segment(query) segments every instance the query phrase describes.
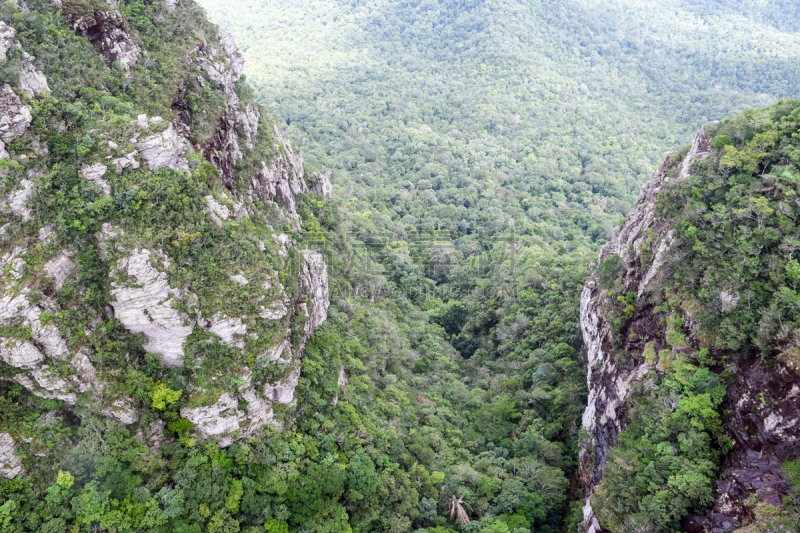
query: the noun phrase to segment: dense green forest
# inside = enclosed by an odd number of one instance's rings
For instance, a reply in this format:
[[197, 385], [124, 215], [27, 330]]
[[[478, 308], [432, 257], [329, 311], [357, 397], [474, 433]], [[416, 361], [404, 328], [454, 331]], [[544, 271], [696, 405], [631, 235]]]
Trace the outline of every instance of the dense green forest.
[[[213, 22], [233, 33], [245, 57], [247, 81], [237, 80], [226, 93], [209, 61], [224, 38], [191, 0], [3, 1], [0, 15], [49, 82], [49, 91], [31, 97], [19, 88], [21, 53], [10, 47], [0, 78], [32, 111], [26, 135], [6, 140], [1, 197], [12, 198], [28, 177], [36, 188], [30, 219], [3, 211], [2, 253], [18, 260], [3, 262], [4, 298], [24, 294], [47, 308], [36, 327], [57, 327], [72, 357], [84, 352], [106, 387], [61, 397], [24, 385], [23, 369], [0, 361], [0, 433], [13, 439], [22, 474], [0, 480], [0, 532], [328, 533], [351, 532], [484, 533], [575, 532], [581, 517], [576, 467], [587, 372], [579, 319], [579, 296], [597, 255], [666, 151], [688, 142], [700, 124], [797, 94], [800, 14], [792, 2], [669, 1], [413, 2], [201, 2]], [[170, 366], [110, 311], [118, 287], [137, 285], [110, 266], [104, 233], [132, 245], [164, 251], [172, 261], [160, 260], [170, 286], [190, 290], [199, 303], [173, 301], [195, 324], [182, 348], [192, 363]], [[302, 345], [302, 369], [292, 402], [273, 404], [275, 423], [225, 444], [201, 436], [186, 412], [233, 396], [228, 412], [248, 410], [244, 395], [251, 382], [263, 387], [287, 377], [288, 367], [261, 354], [270, 341], [284, 338], [292, 349]], [[308, 183], [330, 174], [334, 198], [311, 191], [296, 196], [297, 224], [256, 201], [245, 214], [215, 222], [210, 197], [238, 210], [253, 170], [276, 158], [291, 159], [288, 143], [275, 126], [301, 147]], [[331, 296], [326, 319], [304, 343], [305, 319], [299, 312], [267, 326], [257, 322], [259, 289], [279, 279], [291, 297], [299, 294], [299, 249], [319, 250], [325, 258]], [[188, 156], [179, 168], [152, 168], [143, 161], [105, 176], [110, 193], [85, 178], [85, 167], [132, 153], [141, 114], [185, 128]], [[97, 55], [97, 45], [71, 27], [76, 18], [116, 9], [142, 58], [133, 67]], [[613, 512], [648, 512], [649, 486], [628, 494], [611, 475], [600, 494]], [[237, 333], [234, 344], [200, 327], [200, 320], [226, 312], [249, 321], [248, 337]], [[232, 100], [242, 107], [263, 105], [257, 136], [224, 122]], [[46, 279], [43, 268], [67, 248], [79, 274], [58, 287]], [[711, 398], [719, 382], [697, 370], [690, 385], [673, 378], [668, 389]], [[36, 329], [22, 321], [2, 325], [3, 348], [31, 341]], [[219, 130], [234, 131], [242, 151], [229, 168], [219, 162]], [[627, 458], [650, 414], [644, 409], [616, 453]], [[103, 413], [118, 402], [135, 406], [136, 420], [124, 422]], [[758, 345], [761, 329], [751, 320], [734, 341], [748, 347]], [[729, 134], [730, 158], [748, 158], [750, 139]], [[710, 447], [713, 426], [701, 449], [708, 457], [701, 475], [711, 476], [720, 459]], [[669, 529], [691, 505], [679, 501], [659, 525]], [[47, 358], [58, 379], [73, 379], [66, 361]], [[674, 443], [681, 428], [666, 428], [658, 442]], [[284, 263], [279, 235], [295, 243]], [[663, 216], [678, 217], [679, 191]], [[697, 247], [715, 236], [699, 226]], [[300, 294], [295, 305], [307, 310], [310, 296]], [[753, 189], [752, 170], [739, 185]], [[795, 296], [778, 294], [790, 308]], [[704, 506], [705, 492], [689, 503]], [[776, 183], [795, 183], [779, 172]], [[705, 270], [702, 253], [692, 263]]]
[[[688, 142], [702, 124], [797, 93], [800, 79], [793, 57], [800, 45], [797, 34], [798, 10], [792, 2], [511, 2], [230, 2], [202, 1], [212, 20], [234, 33], [248, 61], [245, 70], [258, 98], [301, 145], [307, 163], [330, 175], [349, 235], [366, 244], [375, 267], [349, 278], [348, 294], [364, 291], [377, 298], [402, 294], [444, 329], [444, 337], [462, 358], [457, 374], [489, 398], [513, 400], [515, 415], [493, 432], [479, 423], [484, 439], [494, 432], [515, 438], [529, 428], [564, 447], [565, 462], [557, 466], [569, 477], [574, 461], [584, 395], [582, 342], [578, 322], [579, 294], [597, 250], [629, 209], [639, 189], [668, 150]], [[486, 421], [480, 410], [460, 402], [462, 417]], [[562, 527], [574, 528], [579, 517], [577, 505]], [[428, 355], [423, 351], [414, 371], [427, 372]], [[474, 510], [477, 497], [465, 493]], [[574, 485], [570, 497], [580, 496]]]

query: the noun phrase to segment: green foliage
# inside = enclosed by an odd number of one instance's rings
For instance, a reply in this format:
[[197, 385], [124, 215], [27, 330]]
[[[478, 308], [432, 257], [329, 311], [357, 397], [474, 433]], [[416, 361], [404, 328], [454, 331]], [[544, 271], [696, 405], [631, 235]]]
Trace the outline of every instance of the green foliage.
[[162, 383], [157, 383], [150, 395], [152, 408], [164, 411], [168, 406], [176, 402], [181, 398], [182, 390], [172, 390], [166, 385]]
[[[311, 82], [284, 79], [284, 61], [248, 61], [257, 89], [237, 81], [236, 92], [244, 107], [258, 96], [302, 142], [308, 163], [332, 171], [338, 197], [329, 202], [312, 193], [299, 198], [300, 231], [258, 202], [248, 215], [216, 225], [207, 215], [207, 195], [227, 204], [250, 194], [250, 179], [276, 152], [271, 119], [262, 117], [253, 147], [236, 131], [243, 155], [229, 184], [201, 153], [189, 154], [189, 171], [141, 168], [106, 173], [111, 195], [83, 177], [84, 166], [132, 152], [133, 121], [141, 112], [190, 127], [193, 145], [210, 154], [227, 104], [198, 54], [219, 53], [218, 31], [193, 2], [181, 2], [170, 12], [162, 0], [119, 2], [126, 29], [143, 52], [128, 75], [119, 65], [108, 67], [88, 39], [75, 36], [66, 18], [107, 8], [89, 1], [65, 0], [59, 11], [46, 0], [28, 0], [29, 13], [6, 1], [0, 11], [53, 89], [27, 101], [33, 115], [28, 135], [6, 144], [10, 157], [0, 163], [4, 198], [28, 177], [35, 183], [31, 222], [13, 221], [3, 246], [39, 241], [40, 247], [25, 254], [27, 294], [61, 310], [41, 313], [41, 325], [58, 327], [72, 355], [85, 348], [105, 385], [101, 405], [93, 394], [78, 394], [77, 408], [37, 397], [11, 381], [17, 370], [0, 363], [0, 430], [13, 435], [27, 474], [0, 484], [0, 529], [12, 531], [172, 531], [188, 533], [402, 531], [448, 532], [447, 500], [462, 496], [477, 531], [554, 533], [577, 520], [568, 500], [586, 391], [578, 298], [592, 262], [664, 149], [678, 143], [694, 125], [675, 122], [676, 110], [716, 117], [749, 103], [753, 91], [777, 93], [781, 85], [756, 74], [740, 80], [738, 67], [720, 74], [743, 91], [721, 97], [708, 88], [706, 104], [674, 90], [675, 101], [661, 98], [664, 84], [629, 83], [637, 68], [618, 52], [609, 21], [619, 13], [614, 6], [598, 20], [575, 6], [550, 1], [506, 17], [513, 5], [443, 5], [432, 11], [416, 2], [390, 8], [378, 4], [334, 6], [326, 16], [295, 20], [310, 51], [320, 43], [302, 24], [330, 24], [346, 72], [313, 64]], [[306, 343], [294, 405], [271, 404], [279, 425], [223, 448], [199, 437], [182, 409], [214, 404], [224, 391], [240, 398], [249, 382], [258, 391], [286, 377], [293, 368], [267, 355], [288, 328], [296, 362], [306, 318], [248, 322], [248, 333], [231, 344], [197, 326], [185, 342], [186, 366], [168, 369], [108, 312], [113, 287], [133, 280], [111, 278], [116, 250], [97, 239], [106, 223], [123, 230], [121, 244], [166, 252], [168, 285], [196, 295], [205, 319], [218, 313], [247, 320], [260, 314], [265, 284], [276, 270], [294, 309], [309, 302], [298, 299], [298, 250], [325, 246], [332, 301], [327, 320]], [[655, 399], [676, 400], [673, 412], [656, 414], [644, 401], [616, 453], [632, 470], [609, 471], [597, 497], [609, 500], [607, 523], [616, 528], [618, 511], [674, 529], [680, 514], [705, 505], [723, 446], [719, 412], [725, 389], [717, 374], [675, 360]], [[701, 198], [719, 188], [739, 201], [727, 213], [752, 231], [792, 229], [775, 194], [789, 198], [797, 183], [796, 155], [787, 131], [735, 125], [719, 135], [720, 182], [695, 184]], [[746, 269], [767, 269], [782, 311], [794, 312], [798, 262], [778, 254], [772, 234], [762, 235], [771, 263], [746, 262]], [[71, 249], [78, 272], [58, 290], [39, 269], [62, 249]], [[697, 220], [677, 233], [691, 239], [696, 265], [713, 249], [708, 220]], [[140, 420], [126, 427], [94, 414], [119, 398], [135, 407]], [[0, 70], [0, 81], [17, 84], [22, 56], [11, 46]], [[621, 272], [621, 258], [613, 254], [600, 264], [601, 279], [613, 284]], [[283, 267], [272, 240], [282, 230], [296, 243]], [[630, 320], [641, 303], [630, 293], [618, 295], [623, 322]], [[11, 324], [1, 334], [19, 340], [32, 340], [32, 328]], [[704, 63], [691, 59], [692, 84], [710, 84]], [[673, 345], [683, 345], [681, 316], [670, 315]], [[591, 78], [609, 89], [592, 96], [576, 80]], [[194, 321], [201, 318], [193, 306], [177, 297], [172, 303]], [[652, 75], [678, 80], [679, 61]], [[72, 378], [68, 366], [48, 361], [57, 378]], [[52, 244], [41, 244], [37, 230], [52, 223]], [[642, 41], [645, 64], [662, 51]], [[295, 11], [298, 3], [246, 8]], [[230, 274], [242, 271], [249, 281], [245, 287], [231, 281]], [[237, 22], [284, 19], [240, 15]], [[266, 36], [275, 29], [253, 26], [246, 31]], [[621, 484], [633, 471], [633, 493]], [[754, 165], [775, 179], [752, 176]], [[513, 26], [499, 32], [500, 17]], [[246, 36], [244, 48], [260, 53]], [[790, 58], [795, 44], [782, 41]], [[373, 43], [351, 41], [357, 33]], [[562, 32], [567, 19], [576, 31]]]
[[[694, 319], [707, 342], [722, 351], [730, 350], [743, 357], [758, 351], [769, 359], [774, 344], [784, 342], [798, 319], [792, 307], [800, 274], [800, 268], [792, 257], [795, 246], [792, 236], [797, 230], [792, 209], [781, 208], [785, 200], [797, 194], [796, 182], [777, 179], [783, 175], [794, 175], [800, 168], [786, 157], [797, 147], [796, 132], [800, 124], [794, 111], [799, 106], [797, 101], [786, 100], [773, 107], [748, 112], [715, 126], [717, 135], [728, 135], [741, 149], [729, 144], [715, 151], [715, 157], [698, 165], [687, 181], [661, 192], [660, 213], [686, 236], [672, 253], [685, 253], [681, 260], [670, 268], [670, 275], [678, 291], [677, 296], [688, 308], [700, 306], [704, 309]], [[720, 261], [709, 251], [721, 248], [727, 249], [726, 261]], [[737, 295], [739, 304], [734, 307], [723, 302], [724, 294]], [[700, 283], [698, 292], [691, 292], [684, 289], [694, 283]]]
[[[658, 391], [641, 392], [630, 425], [620, 434], [618, 445], [614, 447], [603, 469], [603, 479], [593, 498], [593, 506], [604, 526], [614, 531], [633, 523], [663, 531], [672, 531], [679, 526], [679, 520], [688, 513], [702, 511], [712, 500], [713, 481], [719, 468], [720, 449], [727, 449], [718, 408], [724, 395], [724, 388], [719, 386], [719, 378], [705, 368], [698, 369], [684, 363], [670, 369], [670, 373], [662, 380]], [[711, 389], [714, 393], [702, 392]]]
[[281, 521], [274, 519], [268, 519], [264, 525], [267, 533], [289, 533], [288, 525], [285, 521]]
[[61, 489], [65, 490], [69, 490], [73, 486], [75, 479], [73, 475], [65, 471], [59, 470], [57, 477], [56, 483]]

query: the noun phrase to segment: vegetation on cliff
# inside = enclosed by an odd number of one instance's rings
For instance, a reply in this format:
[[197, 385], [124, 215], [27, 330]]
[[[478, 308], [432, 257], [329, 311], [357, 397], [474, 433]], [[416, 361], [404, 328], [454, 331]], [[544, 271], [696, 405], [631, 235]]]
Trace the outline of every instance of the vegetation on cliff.
[[[748, 111], [723, 122], [706, 125], [694, 143], [667, 157], [655, 209], [662, 226], [649, 232], [650, 241], [633, 243], [643, 268], [650, 268], [661, 240], [668, 249], [654, 279], [637, 292], [627, 292], [619, 255], [606, 256], [598, 290], [620, 304], [606, 307], [615, 349], [610, 355], [643, 371], [631, 390], [629, 422], [608, 454], [592, 504], [600, 524], [614, 532], [634, 531], [640, 528], [668, 532], [682, 527], [681, 520], [691, 514], [700, 514], [726, 494], [714, 491], [725, 454], [733, 452], [733, 458], [751, 449], [783, 461], [796, 459], [797, 432], [784, 424], [792, 418], [800, 377], [797, 364], [797, 282], [800, 275], [795, 256], [800, 230], [796, 224], [800, 210], [800, 102], [788, 99], [768, 108]], [[795, 530], [800, 501], [796, 499], [796, 480], [786, 477], [794, 492], [779, 484], [771, 487], [773, 498], [754, 492], [747, 505], [753, 530]], [[746, 390], [736, 387], [736, 376], [763, 366], [785, 386], [785, 394], [770, 389]], [[736, 502], [714, 509], [724, 515], [737, 506]], [[740, 423], [742, 404], [752, 407]], [[796, 467], [790, 461], [784, 466], [789, 475]], [[757, 387], [758, 379], [740, 377]], [[640, 325], [655, 320], [656, 327], [647, 328]], [[736, 390], [738, 395], [726, 396], [726, 390]]]
[[[553, 533], [580, 521], [574, 473], [586, 391], [579, 295], [598, 247], [610, 236], [663, 149], [680, 143], [697, 122], [788, 92], [797, 72], [787, 60], [797, 49], [789, 15], [776, 22], [754, 6], [744, 19], [723, 2], [710, 11], [710, 48], [688, 53], [696, 43], [633, 32], [641, 18], [614, 20], [627, 11], [611, 6], [596, 20], [590, 3], [545, 3], [525, 11], [514, 3], [337, 7], [309, 24], [333, 27], [334, 59], [348, 62], [345, 72], [318, 65], [290, 80], [281, 69], [262, 75], [265, 60], [303, 65], [291, 54], [264, 58], [244, 31], [254, 89], [240, 76], [242, 60], [233, 44], [191, 0], [11, 1], [0, 4], [5, 61], [0, 61], [0, 126], [2, 307], [0, 318], [0, 532], [69, 531], [224, 533], [301, 532]], [[665, 502], [658, 527], [674, 527], [679, 516], [708, 502], [708, 482], [719, 469], [719, 409], [726, 377], [715, 366], [719, 353], [697, 351], [700, 361], [677, 361], [635, 417], [619, 448], [620, 462], [662, 459], [656, 472], [686, 471], [670, 487], [684, 495]], [[759, 191], [756, 177], [790, 134], [774, 126], [797, 118], [758, 115], [742, 129], [719, 130], [719, 171], [736, 186], [735, 217], [754, 193], [765, 195], [746, 231], [780, 226], [792, 168], [775, 174], [773, 192]], [[635, 494], [621, 493], [622, 470], [599, 492], [613, 512], [637, 513], [663, 503], [650, 484], [654, 467], [638, 474]], [[717, 280], [736, 274], [702, 262], [716, 235], [703, 218], [681, 229], [699, 256], [690, 258]], [[781, 39], [728, 36], [729, 53], [719, 49], [720, 30], [731, 19], [781, 27]], [[800, 267], [773, 251], [755, 258], [779, 269], [792, 292]], [[765, 300], [751, 318], [772, 327], [765, 309], [778, 309], [779, 321], [793, 320], [791, 300]], [[761, 352], [772, 334], [751, 323], [738, 337], [740, 348]], [[641, 71], [667, 41], [673, 45], [661, 71]], [[626, 312], [641, 304], [627, 293], [621, 295], [618, 329], [624, 332]], [[677, 413], [660, 420], [653, 406], [680, 397]], [[727, 339], [725, 320], [709, 315], [703, 327]], [[238, 13], [240, 21], [282, 24], [285, 18]], [[681, 317], [668, 315], [674, 343], [683, 346]], [[307, 167], [282, 131], [284, 123], [313, 165]], [[757, 280], [761, 297], [790, 298]], [[665, 217], [677, 217], [681, 199], [665, 200]], [[792, 356], [787, 341], [766, 357]], [[369, 45], [375, 65], [365, 61], [360, 46]], [[417, 88], [408, 80], [421, 71], [426, 81]], [[617, 38], [617, 22], [636, 35]], [[332, 170], [336, 191], [332, 200], [326, 174]], [[626, 446], [644, 446], [643, 460]], [[294, 16], [303, 5], [282, 3]]]

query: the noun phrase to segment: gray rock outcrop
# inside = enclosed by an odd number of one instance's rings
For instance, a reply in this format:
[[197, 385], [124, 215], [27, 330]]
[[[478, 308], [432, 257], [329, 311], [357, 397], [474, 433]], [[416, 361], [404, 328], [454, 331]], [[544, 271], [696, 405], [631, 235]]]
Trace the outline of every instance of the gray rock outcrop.
[[112, 292], [114, 314], [127, 329], [136, 333], [144, 333], [147, 339], [145, 349], [152, 353], [159, 354], [163, 357], [164, 364], [168, 366], [178, 366], [183, 362], [183, 343], [192, 331], [194, 324], [188, 317], [173, 307], [173, 300], [182, 296], [181, 291], [170, 287], [165, 273], [160, 271], [151, 265], [151, 252], [145, 249], [132, 251], [130, 255], [119, 259], [116, 265], [117, 273], [129, 276], [135, 280], [135, 284], [112, 283]]
[[121, 157], [112, 159], [111, 163], [114, 165], [116, 174], [120, 174], [123, 170], [127, 168], [137, 169], [141, 166], [138, 161], [134, 158], [138, 155], [138, 150], [134, 150], [129, 153], [125, 154]]
[[130, 69], [137, 63], [141, 50], [129, 35], [125, 21], [119, 11], [110, 9], [95, 12], [81, 16], [71, 14], [68, 18], [71, 29], [79, 36], [86, 37], [110, 67], [118, 61], [126, 73], [130, 74]]
[[69, 277], [77, 271], [77, 265], [72, 261], [73, 253], [68, 250], [64, 250], [61, 254], [49, 261], [44, 266], [44, 271], [53, 281], [54, 287], [56, 291], [60, 290]]
[[184, 138], [180, 136], [171, 123], [168, 128], [162, 132], [151, 135], [137, 142], [135, 145], [139, 153], [147, 162], [151, 169], [164, 168], [182, 170], [189, 170], [188, 162], [185, 155], [187, 144]]
[[[777, 507], [789, 489], [780, 465], [783, 461], [796, 457], [800, 443], [800, 373], [788, 366], [793, 352], [777, 357], [774, 368], [767, 368], [762, 358], [734, 360], [728, 364], [733, 376], [726, 392], [731, 400], [723, 422], [724, 430], [734, 443], [733, 451], [727, 454], [716, 487], [713, 505], [706, 514], [684, 518], [682, 530], [692, 533], [713, 532], [730, 532], [750, 518], [754, 498]], [[579, 474], [588, 494], [583, 507], [584, 521], [580, 528], [583, 533], [597, 533], [603, 530], [590, 500], [602, 479], [602, 471], [609, 453], [629, 421], [631, 384], [644, 381], [649, 371], [664, 372], [667, 366], [660, 359], [679, 357], [683, 349], [671, 347], [667, 341], [663, 314], [644, 298], [636, 307], [625, 333], [621, 335], [615, 351], [611, 325], [603, 312], [609, 306], [607, 290], [602, 289], [595, 273], [587, 283], [581, 297], [581, 326], [588, 353], [588, 373], [589, 397], [582, 424], [588, 438], [579, 448]], [[690, 177], [695, 170], [695, 164], [709, 156], [712, 136], [701, 128], [683, 161], [673, 163], [669, 156], [643, 188], [623, 227], [615, 230], [612, 240], [600, 251], [600, 261], [615, 255], [620, 259], [622, 292], [636, 292], [639, 297], [645, 296], [652, 287], [666, 282], [672, 264], [680, 260], [672, 251], [678, 237], [670, 226], [657, 215], [659, 192]], [[728, 312], [739, 304], [739, 293], [721, 291], [722, 313]], [[650, 360], [644, 355], [648, 346], [656, 356]], [[683, 316], [691, 326], [691, 315]]]
[[300, 276], [301, 293], [311, 304], [305, 309], [307, 316], [305, 327], [305, 338], [310, 337], [314, 329], [323, 323], [327, 318], [327, 312], [329, 305], [329, 293], [327, 271], [327, 267], [321, 254], [315, 251], [303, 250], [301, 254], [303, 259]]
[[35, 58], [25, 52], [15, 37], [15, 30], [7, 25], [2, 21], [0, 21], [0, 60], [5, 61], [10, 59], [10, 51], [15, 48], [20, 56], [18, 80], [17, 87], [29, 97], [32, 97], [45, 91], [50, 91], [46, 78], [42, 72], [34, 67], [33, 62]]
[[18, 457], [14, 453], [16, 449], [13, 438], [8, 433], [0, 432], [0, 474], [6, 478], [11, 479], [23, 473], [24, 470]]
[[[226, 392], [213, 405], [181, 410], [181, 415], [194, 423], [199, 436], [205, 438], [213, 437], [225, 447], [238, 438], [246, 438], [271, 423], [277, 425], [272, 406], [275, 402], [291, 406], [295, 399], [294, 393], [298, 385], [301, 372], [301, 358], [304, 347], [314, 330], [326, 320], [329, 301], [327, 268], [320, 253], [304, 250], [300, 253], [303, 260], [298, 280], [300, 289], [296, 302], [306, 301], [296, 305], [294, 311], [302, 313], [305, 319], [304, 333], [297, 348], [293, 349], [288, 337], [264, 354], [274, 364], [285, 365], [285, 377], [275, 382], [265, 384], [260, 393], [251, 383], [251, 376], [247, 370], [244, 377], [245, 385], [235, 394]], [[206, 329], [219, 335], [224, 342], [235, 345], [237, 338], [246, 333], [241, 321], [233, 319], [219, 319], [215, 326], [210, 322], [203, 325]], [[286, 296], [275, 274], [265, 286], [273, 292], [275, 288], [280, 287], [280, 299], [276, 302], [284, 307], [290, 303], [282, 301]]]
[[73, 385], [68, 381], [55, 375], [47, 365], [41, 365], [27, 374], [17, 374], [11, 379], [21, 385], [37, 396], [47, 399], [55, 399], [63, 401], [69, 406], [74, 406], [77, 400], [77, 394], [71, 390]]
[[272, 320], [278, 320], [284, 317], [287, 313], [290, 302], [283, 286], [280, 282], [277, 271], [273, 271], [268, 279], [263, 282], [262, 287], [266, 294], [262, 297], [262, 301], [271, 300], [269, 303], [263, 303], [261, 306], [260, 318]]
[[0, 199], [0, 213], [6, 214], [12, 214], [17, 216], [24, 222], [28, 222], [31, 218], [31, 212], [28, 203], [33, 196], [35, 191], [35, 185], [31, 180], [23, 179], [19, 183], [19, 188], [8, 193], [4, 199]]
[[45, 359], [44, 354], [35, 347], [31, 342], [7, 338], [3, 338], [0, 342], [0, 358], [4, 362], [16, 368], [25, 369], [36, 369]]
[[81, 169], [81, 176], [91, 182], [99, 186], [102, 191], [104, 196], [110, 197], [111, 191], [109, 183], [102, 177], [106, 174], [108, 167], [99, 162], [91, 165], [83, 165]]
[[138, 421], [139, 417], [138, 413], [132, 404], [132, 399], [124, 398], [120, 398], [114, 400], [110, 405], [102, 409], [102, 414], [107, 417], [123, 425], [129, 425]]
[[181, 415], [195, 424], [197, 433], [203, 438], [216, 437], [220, 445], [224, 447], [228, 446], [233, 442], [234, 434], [240, 433], [240, 424], [247, 416], [246, 412], [238, 409], [238, 400], [228, 393], [224, 393], [214, 405], [181, 410]]
[[310, 186], [313, 191], [318, 193], [327, 198], [331, 197], [333, 193], [333, 187], [330, 181], [329, 177], [329, 173], [321, 174], [314, 172], [312, 182]]
[[236, 46], [233, 36], [229, 32], [222, 31], [220, 37], [220, 42], [229, 59], [232, 70], [236, 79], [240, 78], [244, 68], [244, 58]]
[[244, 337], [247, 332], [247, 327], [243, 322], [241, 318], [224, 316], [219, 314], [216, 314], [205, 322], [204, 329], [209, 332], [219, 336], [224, 344], [240, 348], [244, 348]]
[[[581, 299], [581, 327], [588, 357], [588, 369], [589, 398], [582, 420], [583, 428], [589, 436], [589, 441], [579, 449], [581, 479], [589, 492], [583, 505], [585, 533], [596, 533], [601, 529], [590, 503], [590, 499], [601, 478], [607, 450], [617, 442], [617, 437], [627, 424], [627, 397], [634, 381], [640, 381], [654, 365], [642, 362], [631, 367], [629, 362], [622, 363], [613, 355], [611, 326], [603, 312], [607, 295], [599, 290], [596, 276], [592, 276], [584, 288]], [[640, 296], [662, 271], [663, 263], [673, 240], [673, 233], [657, 215], [658, 194], [671, 179], [666, 175], [671, 164], [669, 156], [642, 189], [635, 205], [627, 217], [623, 227], [615, 229], [612, 240], [601, 249], [598, 263], [615, 254], [620, 257], [622, 265], [621, 279], [628, 291], [634, 291]], [[683, 161], [679, 179], [685, 179], [694, 161], [708, 154], [708, 135], [702, 129], [697, 135], [691, 149]], [[636, 323], [648, 332], [642, 332], [641, 339], [658, 328], [658, 320], [651, 314]], [[642, 252], [646, 244], [654, 251], [651, 261], [644, 259]]]
[[302, 158], [299, 153], [295, 152], [290, 142], [276, 126], [274, 132], [277, 156], [268, 165], [262, 161], [262, 168], [251, 177], [250, 182], [251, 195], [271, 206], [275, 205], [297, 229], [300, 225], [300, 218], [296, 210], [296, 196], [309, 190], [304, 178], [304, 171]]
[[0, 138], [4, 141], [12, 140], [25, 134], [32, 120], [31, 107], [23, 103], [19, 97], [8, 84], [3, 84], [0, 90]]

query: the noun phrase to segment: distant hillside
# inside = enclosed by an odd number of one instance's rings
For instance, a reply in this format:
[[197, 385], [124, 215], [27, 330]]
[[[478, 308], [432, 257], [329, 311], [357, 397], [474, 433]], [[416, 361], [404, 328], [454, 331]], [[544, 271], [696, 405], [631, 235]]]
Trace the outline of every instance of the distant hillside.
[[[606, 240], [619, 217], [630, 208], [640, 185], [649, 177], [664, 151], [688, 141], [701, 124], [800, 93], [800, 74], [795, 63], [800, 51], [800, 36], [790, 33], [799, 11], [788, 2], [647, 1], [643, 0], [606, 1], [585, 0], [520, 2], [514, 0], [442, 2], [239, 1], [202, 0], [212, 20], [235, 34], [248, 61], [245, 71], [258, 97], [301, 144], [310, 164], [332, 172], [335, 186], [388, 210], [395, 225], [420, 229], [445, 228], [459, 236], [481, 229], [493, 234], [522, 217], [555, 225], [587, 244]], [[422, 180], [424, 184], [409, 195], [403, 189]]]

